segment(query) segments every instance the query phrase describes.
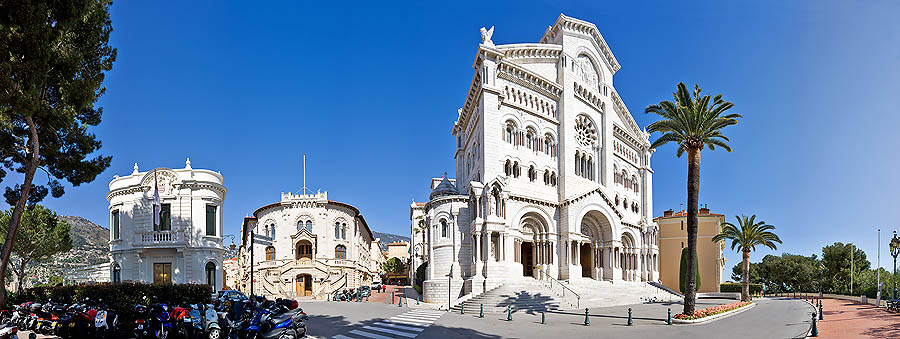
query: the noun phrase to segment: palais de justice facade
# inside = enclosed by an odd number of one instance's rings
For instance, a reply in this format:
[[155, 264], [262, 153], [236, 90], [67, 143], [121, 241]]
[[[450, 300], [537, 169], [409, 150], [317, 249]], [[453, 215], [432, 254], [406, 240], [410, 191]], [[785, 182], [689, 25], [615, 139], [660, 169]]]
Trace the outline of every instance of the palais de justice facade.
[[[613, 87], [613, 76], [621, 67], [594, 24], [561, 15], [536, 43], [496, 45], [492, 42], [493, 29], [482, 29], [482, 43], [478, 46], [473, 65], [474, 73], [463, 105], [450, 132], [455, 139], [456, 180], [434, 177], [428, 202], [411, 204], [412, 237], [415, 266], [425, 258], [429, 263], [424, 284], [426, 301], [447, 301], [448, 282], [454, 297], [483, 292], [512, 279], [551, 277], [558, 279], [590, 279], [614, 281], [658, 281], [657, 225], [652, 221], [652, 176], [649, 134], [641, 130]], [[419, 220], [425, 220], [424, 240], [419, 228]]]

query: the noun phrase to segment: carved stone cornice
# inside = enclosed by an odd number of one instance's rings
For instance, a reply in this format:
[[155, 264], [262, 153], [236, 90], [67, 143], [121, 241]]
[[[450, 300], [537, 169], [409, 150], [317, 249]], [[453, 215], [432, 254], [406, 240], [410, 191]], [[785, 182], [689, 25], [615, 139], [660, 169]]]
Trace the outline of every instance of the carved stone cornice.
[[565, 200], [559, 205], [566, 206], [583, 199], [593, 194], [599, 194], [601, 197], [619, 218], [621, 219], [625, 216], [618, 210], [618, 206], [611, 201], [605, 194], [602, 190], [602, 187], [598, 187], [579, 196]]
[[[638, 126], [630, 112], [624, 104], [619, 96], [617, 92], [614, 88], [610, 88], [611, 90], [611, 97], [613, 101], [614, 105], [616, 111], [620, 117], [625, 123], [629, 125], [633, 132], [638, 135], [646, 135]], [[647, 137], [642, 139], [647, 139], [648, 135]]]
[[589, 22], [573, 18], [560, 14], [553, 26], [548, 27], [540, 41], [542, 43], [550, 43], [560, 32], [564, 31], [585, 36], [590, 37], [596, 48], [601, 52], [608, 63], [611, 67], [613, 72], [617, 72], [621, 67], [611, 51], [602, 35], [594, 24]]
[[514, 63], [500, 59], [497, 69], [497, 73], [498, 77], [503, 78], [509, 81], [535, 91], [557, 102], [563, 93], [562, 86]]
[[575, 97], [581, 100], [589, 106], [595, 110], [600, 113], [605, 113], [605, 105], [601, 100], [599, 95], [594, 93], [586, 88], [582, 86], [577, 82], [574, 82], [574, 91]]

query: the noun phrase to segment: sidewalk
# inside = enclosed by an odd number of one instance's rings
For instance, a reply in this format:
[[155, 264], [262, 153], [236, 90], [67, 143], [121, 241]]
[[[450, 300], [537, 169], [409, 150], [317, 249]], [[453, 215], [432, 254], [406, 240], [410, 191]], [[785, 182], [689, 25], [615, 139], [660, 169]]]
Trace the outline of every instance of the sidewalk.
[[900, 314], [890, 312], [877, 308], [873, 305], [855, 303], [847, 300], [831, 299], [823, 299], [823, 320], [818, 322], [819, 338], [900, 338]]

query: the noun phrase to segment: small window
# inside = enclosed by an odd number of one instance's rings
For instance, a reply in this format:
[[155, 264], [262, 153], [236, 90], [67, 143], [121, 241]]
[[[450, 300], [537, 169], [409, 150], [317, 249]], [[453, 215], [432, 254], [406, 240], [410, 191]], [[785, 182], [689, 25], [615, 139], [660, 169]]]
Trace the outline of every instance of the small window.
[[213, 205], [206, 205], [206, 235], [211, 236], [215, 236], [216, 232], [217, 206]]
[[275, 236], [275, 232], [276, 226], [275, 224], [271, 224], [269, 237], [272, 238], [276, 237]]
[[335, 258], [338, 259], [346, 259], [346, 247], [343, 245], [337, 245], [335, 249]]
[[112, 274], [111, 281], [115, 283], [121, 282], [121, 270], [120, 266], [116, 263], [113, 264]]
[[306, 226], [305, 228], [309, 231], [311, 232], [312, 230], [312, 222], [311, 220], [307, 220], [306, 222]]
[[119, 211], [117, 210], [112, 212], [113, 235], [113, 240], [116, 240], [120, 238], [120, 222]]
[[266, 260], [275, 260], [275, 248], [272, 246], [268, 246], [265, 251], [265, 254]]
[[336, 222], [334, 226], [335, 237], [336, 239], [340, 239], [340, 223], [338, 222]]
[[347, 227], [346, 223], [343, 223], [341, 229], [341, 237], [342, 239], [346, 239], [346, 233]]
[[448, 226], [447, 221], [442, 219], [441, 222], [442, 237], [448, 237]]
[[214, 263], [210, 262], [208, 263], [207, 263], [205, 268], [206, 274], [206, 284], [213, 288], [215, 291], [216, 281], [216, 267]]

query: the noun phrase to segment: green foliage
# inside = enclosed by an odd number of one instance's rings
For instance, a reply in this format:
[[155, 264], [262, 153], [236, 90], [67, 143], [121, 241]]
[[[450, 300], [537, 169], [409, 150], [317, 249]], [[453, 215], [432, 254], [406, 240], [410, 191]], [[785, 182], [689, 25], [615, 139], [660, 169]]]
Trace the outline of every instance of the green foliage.
[[385, 272], [390, 273], [402, 273], [406, 270], [406, 266], [400, 259], [396, 257], [392, 257], [386, 261], [382, 264], [382, 268]]
[[[752, 283], [757, 283], [762, 284], [763, 282], [762, 276], [760, 274], [760, 263], [754, 263], [750, 262], [749, 265], [749, 281]], [[739, 262], [733, 266], [732, 271], [731, 279], [738, 282], [742, 282], [742, 263]]]
[[[720, 292], [742, 292], [742, 284], [736, 283], [722, 283], [720, 286]], [[749, 286], [749, 290], [751, 294], [762, 292], [764, 288], [763, 284], [751, 283]]]
[[822, 264], [825, 266], [824, 279], [823, 283], [825, 290], [844, 293], [850, 293], [851, 260], [851, 251], [853, 251], [853, 268], [857, 274], [870, 268], [870, 263], [867, 259], [865, 252], [856, 247], [852, 244], [844, 244], [839, 242], [826, 246], [822, 249]]
[[428, 264], [428, 262], [423, 262], [416, 270], [414, 285], [415, 286], [413, 287], [418, 286], [420, 287], [416, 289], [421, 295], [422, 291], [422, 288], [425, 278], [426, 269]]
[[51, 300], [69, 303], [69, 302], [91, 300], [95, 302], [102, 301], [120, 314], [119, 324], [133, 323], [134, 319], [133, 309], [136, 304], [163, 303], [170, 305], [186, 305], [192, 303], [210, 303], [213, 290], [208, 285], [188, 284], [155, 285], [151, 284], [127, 282], [125, 283], [107, 283], [60, 286], [46, 286], [31, 288], [10, 297], [6, 305], [7, 309], [13, 305], [29, 301], [45, 302]]
[[[681, 258], [679, 272], [679, 287], [681, 294], [686, 290], [685, 285], [686, 284], [687, 268], [686, 268], [688, 256], [688, 248], [682, 248]], [[701, 283], [699, 269], [699, 259], [696, 265], [695, 263], [695, 267], [696, 279], [695, 277], [696, 290], [699, 290], [701, 287]]]
[[[30, 262], [41, 262], [54, 254], [68, 251], [73, 247], [69, 232], [71, 227], [65, 222], [59, 219], [56, 213], [40, 205], [25, 206], [17, 239], [13, 244], [12, 252], [18, 255], [18, 263], [14, 264], [12, 272], [17, 278], [17, 290], [21, 289], [24, 280], [27, 275], [26, 268]], [[0, 213], [0, 235], [8, 232], [13, 209]]]
[[666, 100], [654, 105], [650, 105], [645, 108], [645, 113], [653, 113], [662, 117], [663, 119], [650, 124], [647, 129], [650, 133], [659, 132], [663, 134], [651, 144], [651, 148], [658, 148], [663, 145], [670, 142], [678, 144], [677, 156], [679, 157], [689, 149], [700, 149], [707, 147], [713, 151], [717, 146], [729, 151], [733, 150], [726, 143], [730, 140], [720, 132], [725, 127], [737, 124], [741, 115], [724, 113], [735, 105], [723, 100], [721, 93], [712, 98], [708, 95], [702, 95], [702, 91], [696, 83], [693, 93], [689, 92], [684, 83], [679, 83], [676, 90], [673, 94], [674, 102]]
[[[776, 227], [767, 224], [761, 220], [757, 223], [755, 214], [749, 217], [744, 215], [735, 217], [738, 222], [739, 228], [733, 224], [726, 222], [722, 224], [721, 232], [711, 239], [715, 242], [731, 240], [731, 250], [737, 249], [742, 252], [741, 275], [743, 278], [743, 264], [748, 264], [747, 279], [741, 279], [743, 285], [749, 285], [751, 281], [749, 275], [749, 255], [759, 244], [775, 250], [777, 247], [776, 243], [781, 244], [782, 242], [778, 236], [772, 232]], [[750, 301], [749, 295], [742, 293], [741, 301]]]

